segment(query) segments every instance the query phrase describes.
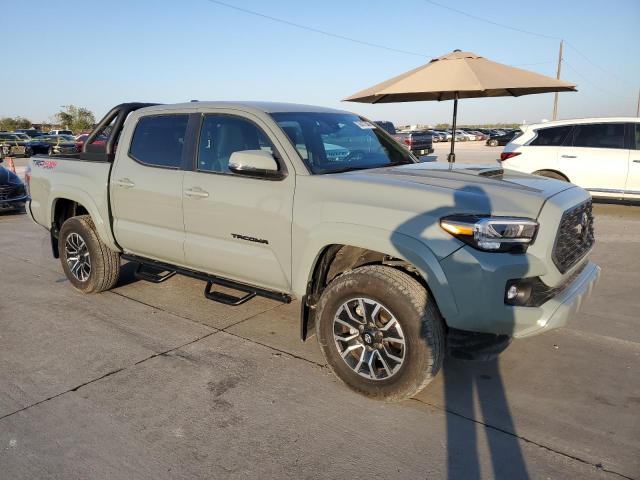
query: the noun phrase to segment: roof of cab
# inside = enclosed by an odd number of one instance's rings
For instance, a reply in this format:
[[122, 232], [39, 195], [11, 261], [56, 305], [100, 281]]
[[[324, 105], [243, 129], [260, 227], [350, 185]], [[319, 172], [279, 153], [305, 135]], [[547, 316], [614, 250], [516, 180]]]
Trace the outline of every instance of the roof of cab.
[[278, 102], [244, 101], [192, 101], [192, 102], [173, 104], [161, 104], [144, 108], [140, 110], [144, 112], [149, 112], [157, 110], [177, 110], [199, 108], [223, 108], [236, 109], [246, 111], [257, 111], [265, 113], [290, 112], [310, 112], [333, 113], [344, 113], [346, 111], [324, 107], [301, 104]]

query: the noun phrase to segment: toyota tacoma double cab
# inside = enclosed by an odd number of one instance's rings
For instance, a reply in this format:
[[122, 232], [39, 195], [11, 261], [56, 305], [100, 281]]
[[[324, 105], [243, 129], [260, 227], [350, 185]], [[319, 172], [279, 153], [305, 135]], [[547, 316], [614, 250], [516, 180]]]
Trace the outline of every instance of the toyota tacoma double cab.
[[567, 182], [490, 167], [422, 163], [377, 125], [353, 113], [318, 107], [277, 103], [194, 102], [172, 105], [131, 103], [117, 106], [100, 121], [77, 155], [37, 157], [31, 159], [29, 216], [49, 231], [52, 248], [72, 286], [85, 293], [97, 293], [116, 286], [122, 261], [136, 262], [136, 276], [159, 284], [177, 273], [204, 281], [206, 298], [235, 306], [260, 296], [284, 302], [299, 301], [301, 339], [316, 336], [329, 368], [352, 390], [389, 402], [410, 397], [426, 386], [439, 371], [446, 353], [480, 359], [500, 352], [513, 338], [533, 336], [565, 325], [594, 286], [600, 269], [587, 259], [595, 240], [590, 196], [586, 191]]

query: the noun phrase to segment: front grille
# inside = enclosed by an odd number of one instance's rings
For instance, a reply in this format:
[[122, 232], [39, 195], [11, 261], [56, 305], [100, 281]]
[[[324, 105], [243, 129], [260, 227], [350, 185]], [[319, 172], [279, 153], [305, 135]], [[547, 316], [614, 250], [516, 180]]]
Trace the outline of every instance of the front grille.
[[592, 203], [590, 200], [578, 205], [564, 212], [558, 230], [554, 246], [552, 257], [554, 263], [560, 272], [564, 273], [572, 267], [589, 252], [595, 242], [593, 224]]
[[18, 197], [24, 194], [23, 187], [20, 185], [16, 186], [10, 185], [0, 185], [0, 200], [9, 200], [13, 198]]

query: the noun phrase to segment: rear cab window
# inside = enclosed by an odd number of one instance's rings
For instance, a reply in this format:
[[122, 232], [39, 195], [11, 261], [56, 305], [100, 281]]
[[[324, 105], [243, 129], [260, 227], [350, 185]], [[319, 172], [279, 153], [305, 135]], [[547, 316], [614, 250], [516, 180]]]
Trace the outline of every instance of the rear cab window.
[[188, 120], [188, 114], [168, 114], [162, 115], [145, 116], [139, 119], [132, 138], [128, 155], [139, 163], [154, 167], [178, 169], [181, 165]]

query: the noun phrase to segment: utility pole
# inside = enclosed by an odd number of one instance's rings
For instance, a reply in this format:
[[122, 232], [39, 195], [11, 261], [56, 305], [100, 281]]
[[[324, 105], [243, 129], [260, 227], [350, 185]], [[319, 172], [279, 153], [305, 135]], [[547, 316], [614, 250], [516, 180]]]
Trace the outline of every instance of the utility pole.
[[[563, 40], [561, 40], [560, 44], [558, 61], [557, 72], [557, 79], [560, 80], [561, 72], [561, 68], [563, 56]], [[553, 120], [557, 120], [558, 102], [558, 92], [555, 92], [554, 97], [553, 115], [552, 118]]]

